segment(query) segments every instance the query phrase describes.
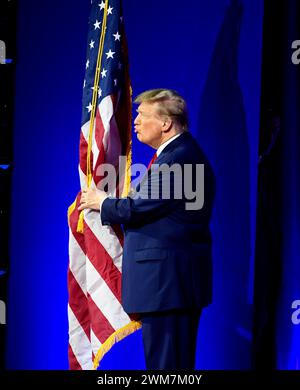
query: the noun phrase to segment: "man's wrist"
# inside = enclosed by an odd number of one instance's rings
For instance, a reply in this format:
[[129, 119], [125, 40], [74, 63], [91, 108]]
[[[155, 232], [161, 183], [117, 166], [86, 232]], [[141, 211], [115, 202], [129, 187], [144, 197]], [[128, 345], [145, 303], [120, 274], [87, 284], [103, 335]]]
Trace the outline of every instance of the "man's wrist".
[[108, 196], [106, 195], [104, 196], [103, 197], [100, 202], [99, 205], [99, 209], [101, 215], [101, 211], [102, 205], [105, 200]]

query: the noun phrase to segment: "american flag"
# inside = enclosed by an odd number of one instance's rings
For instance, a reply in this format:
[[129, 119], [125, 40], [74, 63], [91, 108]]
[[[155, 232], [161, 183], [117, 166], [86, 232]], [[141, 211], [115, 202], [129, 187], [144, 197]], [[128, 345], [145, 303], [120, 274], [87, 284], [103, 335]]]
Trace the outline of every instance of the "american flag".
[[[125, 195], [128, 190], [131, 158], [131, 92], [128, 72], [127, 53], [123, 20], [120, 0], [93, 1], [90, 14], [85, 78], [83, 88], [82, 127], [81, 125], [79, 153], [79, 172], [81, 189], [88, 187], [99, 188], [103, 177], [98, 175], [97, 169], [105, 163], [113, 164], [121, 178], [115, 186], [113, 194], [118, 196]], [[69, 261], [68, 280], [69, 302], [68, 308], [69, 328], [69, 359], [70, 369], [90, 369], [97, 368], [101, 359], [114, 343], [130, 334], [140, 327], [140, 323], [134, 321], [124, 311], [121, 304], [121, 285], [123, 234], [119, 226], [110, 227], [101, 225], [99, 212], [87, 210], [81, 213], [77, 210], [82, 192], [79, 192], [74, 202], [68, 209], [69, 229]], [[119, 155], [126, 155], [126, 163], [123, 170], [119, 163]]]

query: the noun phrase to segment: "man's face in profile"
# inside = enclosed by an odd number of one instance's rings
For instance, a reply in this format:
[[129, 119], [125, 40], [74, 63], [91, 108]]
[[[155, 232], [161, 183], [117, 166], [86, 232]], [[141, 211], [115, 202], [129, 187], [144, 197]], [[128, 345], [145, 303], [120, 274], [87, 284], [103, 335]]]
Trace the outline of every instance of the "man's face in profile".
[[137, 137], [139, 141], [157, 149], [160, 145], [162, 141], [164, 120], [158, 113], [158, 103], [154, 103], [142, 102], [139, 106], [137, 110], [138, 114], [134, 122], [135, 130]]

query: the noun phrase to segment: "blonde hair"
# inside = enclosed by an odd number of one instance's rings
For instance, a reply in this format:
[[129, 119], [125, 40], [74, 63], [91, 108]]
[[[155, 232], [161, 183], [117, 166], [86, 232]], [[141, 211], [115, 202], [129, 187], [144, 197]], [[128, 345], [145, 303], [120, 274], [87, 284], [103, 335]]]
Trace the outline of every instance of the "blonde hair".
[[140, 104], [144, 102], [155, 103], [159, 103], [158, 111], [159, 115], [171, 117], [177, 125], [181, 127], [184, 131], [188, 131], [188, 117], [186, 103], [184, 99], [176, 91], [168, 89], [151, 89], [153, 90], [148, 90], [140, 94], [135, 98], [134, 103]]

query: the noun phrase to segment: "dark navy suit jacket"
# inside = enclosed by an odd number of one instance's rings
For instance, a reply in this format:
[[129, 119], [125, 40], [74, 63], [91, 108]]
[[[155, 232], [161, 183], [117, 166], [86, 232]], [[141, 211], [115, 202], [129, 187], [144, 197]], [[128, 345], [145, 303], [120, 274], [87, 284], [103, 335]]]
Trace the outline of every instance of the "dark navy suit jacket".
[[[167, 179], [164, 172], [160, 173], [156, 170], [149, 170], [137, 190], [140, 196], [135, 195], [122, 199], [108, 198], [104, 200], [101, 210], [102, 225], [123, 224], [125, 233], [122, 273], [122, 304], [127, 313], [153, 312], [179, 308], [199, 308], [208, 305], [212, 298], [212, 271], [211, 238], [209, 227], [215, 190], [214, 177], [210, 164], [199, 146], [190, 133], [185, 132], [165, 147], [155, 162], [161, 168], [164, 163], [170, 165], [179, 164], [182, 169], [185, 164], [192, 164], [193, 170], [193, 175], [183, 174], [183, 181], [187, 180], [189, 185], [195, 185], [196, 175], [196, 164], [204, 164], [204, 206], [199, 210], [186, 210], [187, 198], [176, 199], [175, 192], [175, 180], [181, 176], [171, 175], [171, 184], [170, 199], [163, 199], [161, 187]], [[150, 188], [159, 189], [157, 199], [142, 199], [141, 194], [149, 193]]]

